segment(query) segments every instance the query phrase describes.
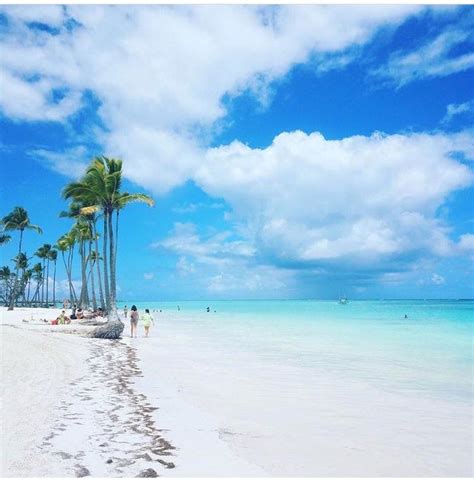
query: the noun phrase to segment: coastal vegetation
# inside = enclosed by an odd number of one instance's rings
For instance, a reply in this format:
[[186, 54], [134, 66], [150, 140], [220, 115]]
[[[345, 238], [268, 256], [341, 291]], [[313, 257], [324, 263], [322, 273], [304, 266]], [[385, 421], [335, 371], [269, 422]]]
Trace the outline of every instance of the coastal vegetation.
[[[28, 257], [22, 248], [25, 230], [31, 230], [41, 234], [43, 229], [31, 223], [27, 211], [22, 207], [16, 207], [1, 219], [0, 245], [11, 243], [14, 234], [18, 233], [18, 252], [13, 261], [13, 267], [7, 266], [0, 267], [0, 300], [12, 310], [16, 305], [48, 307], [56, 302], [56, 274], [58, 253], [62, 259], [67, 279], [68, 299], [79, 307], [96, 309], [100, 306], [107, 315], [110, 324], [120, 324], [117, 309], [117, 263], [120, 214], [131, 202], [141, 202], [153, 207], [155, 201], [147, 194], [122, 191], [122, 161], [101, 156], [92, 160], [81, 178], [66, 185], [62, 191], [63, 198], [69, 202], [69, 208], [58, 215], [71, 219], [72, 225], [68, 232], [60, 236], [54, 244], [47, 243], [38, 248], [32, 257]], [[80, 276], [80, 285], [75, 282], [76, 276]]]

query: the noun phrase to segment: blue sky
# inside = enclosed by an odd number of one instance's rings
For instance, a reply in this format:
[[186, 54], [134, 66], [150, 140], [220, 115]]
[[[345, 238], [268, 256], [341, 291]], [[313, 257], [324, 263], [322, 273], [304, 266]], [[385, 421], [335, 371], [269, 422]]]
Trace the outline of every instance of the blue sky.
[[[28, 233], [24, 246], [30, 255], [44, 242], [53, 242], [69, 229], [69, 222], [56, 216], [66, 205], [60, 196], [62, 186], [79, 175], [92, 156], [102, 153], [124, 159], [127, 190], [153, 194], [156, 207], [130, 206], [123, 215], [119, 244], [119, 298], [128, 299], [331, 298], [344, 293], [351, 298], [472, 297], [474, 234], [473, 196], [474, 8], [402, 6], [206, 7], [8, 6], [0, 8], [1, 71], [0, 122], [2, 161], [1, 207], [5, 213], [18, 204], [27, 208], [32, 222], [43, 226], [44, 236]], [[1, 251], [4, 265], [15, 253], [16, 240]], [[59, 280], [65, 278], [63, 267], [58, 263]]]

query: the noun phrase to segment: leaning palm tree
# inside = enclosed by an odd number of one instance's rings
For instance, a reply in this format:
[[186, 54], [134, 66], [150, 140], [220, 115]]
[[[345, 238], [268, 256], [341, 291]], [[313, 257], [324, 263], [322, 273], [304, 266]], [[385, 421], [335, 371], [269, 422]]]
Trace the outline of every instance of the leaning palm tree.
[[[42, 232], [41, 228], [37, 225], [31, 224], [27, 211], [21, 207], [15, 207], [9, 214], [2, 218], [1, 222], [5, 231], [20, 231], [18, 255], [22, 252], [22, 248], [23, 234], [25, 230], [33, 230], [41, 234]], [[10, 298], [8, 310], [13, 310], [17, 296], [18, 274], [18, 269], [16, 273], [12, 292]]]
[[[67, 199], [71, 198], [85, 205], [80, 212], [85, 215], [102, 211], [104, 223], [103, 246], [104, 276], [104, 284], [106, 296], [106, 305], [109, 317], [109, 323], [107, 328], [100, 328], [96, 333], [96, 337], [118, 338], [123, 330], [123, 325], [120, 321], [116, 306], [116, 276], [117, 242], [114, 236], [114, 216], [130, 202], [143, 202], [153, 207], [154, 203], [152, 198], [144, 194], [132, 194], [120, 192], [122, 177], [122, 161], [108, 158], [102, 156], [93, 160], [82, 179], [78, 182], [71, 183], [63, 190], [63, 196]], [[118, 227], [118, 221], [116, 217], [116, 230]]]

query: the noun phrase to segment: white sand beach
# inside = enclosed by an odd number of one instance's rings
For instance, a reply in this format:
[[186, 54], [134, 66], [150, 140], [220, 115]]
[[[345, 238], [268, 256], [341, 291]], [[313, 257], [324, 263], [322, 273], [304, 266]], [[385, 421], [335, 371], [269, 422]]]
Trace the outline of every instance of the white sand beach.
[[1, 418], [2, 477], [80, 477], [90, 475], [94, 477], [135, 477], [141, 472], [151, 468], [159, 475], [179, 476], [262, 475], [261, 470], [237, 457], [210, 427], [204, 428], [208, 423], [190, 409], [183, 412], [178, 396], [172, 407], [181, 410], [176, 436], [182, 438], [180, 444], [167, 440], [168, 430], [157, 419], [159, 412], [135, 386], [142, 375], [137, 363], [136, 350], [127, 338], [119, 342], [95, 340], [83, 336], [89, 329], [77, 324], [54, 326], [41, 320], [55, 318], [59, 311], [50, 309], [17, 309], [8, 313], [3, 307], [0, 312], [2, 361]]
[[[400, 395], [344, 376], [336, 378], [325, 369], [294, 368], [283, 359], [275, 363], [255, 357], [249, 340], [248, 347], [219, 339], [219, 334], [203, 331], [188, 315], [168, 312], [155, 315], [156, 324], [147, 340], [140, 327], [138, 339], [128, 338], [128, 326], [121, 341], [104, 341], [82, 337], [86, 328], [78, 324], [54, 326], [39, 320], [54, 318], [58, 310], [15, 309], [12, 313], [1, 309], [2, 337], [2, 476], [27, 477], [79, 476], [106, 477], [133, 477], [150, 468], [161, 476], [209, 477], [214, 476], [472, 476], [472, 454], [471, 405], [459, 400]], [[335, 360], [334, 365], [347, 364]]]

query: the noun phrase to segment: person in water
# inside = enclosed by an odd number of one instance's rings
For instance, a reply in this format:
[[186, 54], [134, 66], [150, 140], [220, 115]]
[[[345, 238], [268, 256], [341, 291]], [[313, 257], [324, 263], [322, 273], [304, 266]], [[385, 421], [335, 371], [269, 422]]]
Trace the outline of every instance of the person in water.
[[139, 318], [139, 314], [136, 306], [132, 305], [130, 313], [131, 333], [131, 337], [137, 337], [137, 327]]
[[145, 313], [142, 317], [143, 322], [144, 326], [145, 333], [145, 337], [148, 337], [149, 335], [150, 326], [153, 324], [154, 326], [154, 320], [151, 314], [150, 313], [149, 309], [147, 309], [146, 308]]

